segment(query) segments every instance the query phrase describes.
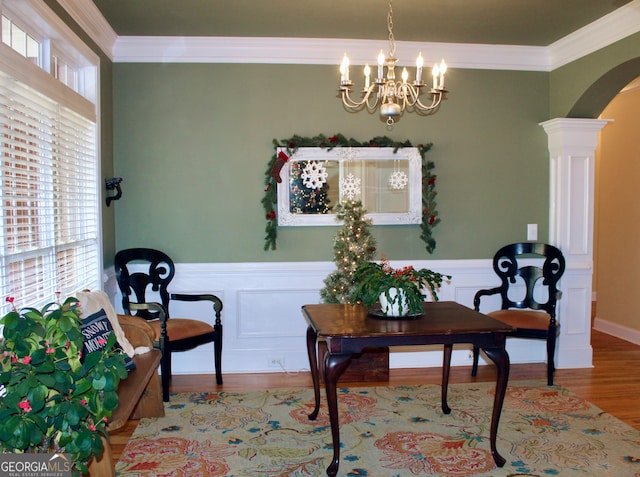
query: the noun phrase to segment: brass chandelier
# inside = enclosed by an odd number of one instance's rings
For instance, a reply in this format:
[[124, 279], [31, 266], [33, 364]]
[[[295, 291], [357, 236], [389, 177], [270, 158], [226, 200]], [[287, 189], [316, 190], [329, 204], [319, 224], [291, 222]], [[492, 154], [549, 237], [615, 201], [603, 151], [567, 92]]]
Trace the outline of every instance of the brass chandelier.
[[[387, 19], [389, 38], [389, 54], [387, 58], [381, 49], [378, 58], [377, 77], [371, 82], [371, 69], [367, 63], [364, 68], [365, 84], [361, 92], [363, 97], [360, 101], [354, 100], [350, 95], [353, 84], [349, 77], [349, 59], [345, 52], [340, 68], [341, 77], [339, 90], [344, 106], [351, 110], [358, 111], [365, 108], [372, 113], [379, 105], [381, 117], [386, 117], [387, 126], [392, 127], [395, 121], [406, 109], [420, 113], [431, 114], [435, 112], [447, 91], [444, 86], [444, 78], [447, 68], [444, 58], [440, 63], [435, 64], [432, 69], [432, 85], [428, 92], [431, 100], [431, 104], [425, 104], [419, 100], [424, 88], [429, 86], [422, 81], [422, 71], [424, 60], [420, 52], [416, 60], [416, 76], [413, 82], [409, 83], [409, 73], [407, 68], [403, 68], [400, 81], [396, 80], [395, 68], [397, 60], [395, 56], [395, 39], [393, 33], [393, 17], [392, 0], [389, 0], [389, 9]], [[384, 73], [386, 65], [386, 78]]]

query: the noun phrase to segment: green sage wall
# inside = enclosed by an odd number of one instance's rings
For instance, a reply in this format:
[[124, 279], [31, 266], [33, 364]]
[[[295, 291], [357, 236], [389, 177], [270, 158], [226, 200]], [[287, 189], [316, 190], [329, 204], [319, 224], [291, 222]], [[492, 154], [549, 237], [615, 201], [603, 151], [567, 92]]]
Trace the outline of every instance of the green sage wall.
[[379, 251], [394, 259], [456, 259], [489, 258], [501, 244], [526, 239], [526, 224], [539, 223], [539, 239], [548, 239], [549, 182], [547, 136], [537, 123], [549, 119], [548, 73], [451, 69], [447, 85], [451, 92], [438, 113], [429, 117], [406, 114], [390, 132], [376, 114], [345, 112], [336, 96], [337, 67], [304, 65], [152, 64], [117, 63], [113, 65], [114, 163], [115, 175], [123, 177], [123, 198], [115, 204], [116, 249], [145, 245], [165, 250], [178, 262], [330, 261], [337, 227], [280, 227], [277, 251], [263, 251], [265, 222], [261, 201], [267, 164], [273, 152], [272, 139], [340, 133], [362, 141], [385, 134], [395, 140], [410, 140], [413, 144], [434, 142], [428, 157], [436, 163], [438, 208], [442, 223], [433, 230], [437, 245], [434, 255], [426, 253], [419, 226], [374, 226]]

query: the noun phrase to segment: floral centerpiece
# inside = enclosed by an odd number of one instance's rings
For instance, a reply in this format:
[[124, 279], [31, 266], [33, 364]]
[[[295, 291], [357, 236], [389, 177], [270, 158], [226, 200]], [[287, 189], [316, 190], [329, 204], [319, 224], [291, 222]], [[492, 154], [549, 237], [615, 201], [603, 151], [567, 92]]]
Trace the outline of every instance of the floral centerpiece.
[[352, 297], [354, 302], [370, 307], [380, 303], [383, 313], [392, 316], [401, 316], [409, 314], [420, 314], [423, 310], [423, 302], [427, 297], [422, 291], [427, 288], [434, 301], [438, 301], [437, 291], [445, 278], [450, 280], [451, 276], [441, 274], [428, 269], [416, 269], [412, 266], [408, 266], [398, 269], [391, 267], [387, 258], [383, 256], [380, 263], [372, 262], [365, 262], [359, 265], [354, 274], [353, 279], [355, 285]]
[[7, 298], [14, 308], [1, 319], [4, 338], [0, 344], [0, 451], [15, 453], [40, 452], [68, 453], [71, 457], [74, 473], [87, 472], [89, 462], [93, 456], [99, 457], [103, 450], [101, 436], [106, 434], [107, 421], [118, 404], [117, 388], [120, 380], [126, 378], [127, 374], [122, 353], [115, 349], [116, 337], [111, 333], [104, 349], [83, 355], [83, 337], [81, 330], [79, 305], [76, 298], [68, 298], [62, 303], [50, 303], [41, 309], [31, 308], [15, 309], [12, 298]]

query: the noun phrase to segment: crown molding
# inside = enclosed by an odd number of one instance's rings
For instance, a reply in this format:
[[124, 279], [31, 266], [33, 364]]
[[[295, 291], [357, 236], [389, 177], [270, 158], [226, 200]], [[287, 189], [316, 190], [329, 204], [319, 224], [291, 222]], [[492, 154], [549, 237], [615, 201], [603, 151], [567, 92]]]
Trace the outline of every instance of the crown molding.
[[[60, 4], [97, 44], [113, 62], [220, 63], [297, 64], [337, 65], [344, 52], [348, 52], [352, 64], [376, 63], [376, 51], [388, 49], [387, 41], [328, 39], [289, 38], [211, 37], [154, 37], [118, 36], [111, 27], [91, 0], [57, 0]], [[400, 65], [407, 66], [421, 51], [427, 64], [434, 63], [444, 57], [452, 68], [536, 71], [551, 71], [640, 31], [640, 0], [634, 0], [624, 6], [546, 47], [507, 45], [396, 42], [398, 50], [406, 62], [399, 61]]]
[[[388, 42], [382, 41], [343, 39], [271, 38], [229, 37], [119, 37], [114, 48], [114, 62], [214, 63], [302, 64], [329, 65], [338, 65], [344, 53], [348, 54], [352, 65], [375, 64], [378, 50], [388, 50]], [[446, 57], [447, 64], [454, 68], [531, 70], [538, 71], [548, 71], [549, 66], [546, 48], [521, 46], [406, 42], [396, 42], [400, 66], [410, 66], [420, 51], [425, 59], [425, 64], [433, 64]]]
[[56, 0], [99, 47], [112, 61], [114, 60], [113, 49], [118, 36], [97, 7], [91, 0]]
[[640, 0], [634, 0], [609, 14], [570, 34], [549, 46], [550, 68], [553, 70], [614, 43], [640, 31]]

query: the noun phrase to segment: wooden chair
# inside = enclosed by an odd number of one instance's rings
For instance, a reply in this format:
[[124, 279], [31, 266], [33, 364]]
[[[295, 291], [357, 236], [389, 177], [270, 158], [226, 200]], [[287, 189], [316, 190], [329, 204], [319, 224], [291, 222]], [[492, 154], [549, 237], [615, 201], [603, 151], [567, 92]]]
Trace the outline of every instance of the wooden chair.
[[[554, 360], [557, 337], [559, 332], [559, 325], [556, 320], [556, 303], [561, 295], [557, 285], [565, 270], [565, 260], [561, 251], [554, 246], [542, 243], [515, 243], [502, 247], [493, 257], [493, 267], [502, 284], [496, 288], [479, 290], [474, 297], [474, 309], [479, 312], [481, 297], [499, 294], [501, 298], [501, 309], [487, 314], [490, 316], [514, 327], [516, 331], [508, 336], [514, 337], [541, 339], [547, 340], [547, 377], [548, 385], [553, 385], [553, 374], [555, 370]], [[478, 364], [479, 350], [474, 347], [473, 358], [472, 376], [476, 376]], [[544, 259], [540, 267], [540, 259]]]
[[[168, 287], [175, 274], [175, 265], [169, 256], [160, 251], [147, 248], [133, 248], [120, 251], [115, 256], [115, 269], [118, 285], [122, 295], [122, 306], [125, 313], [143, 318], [155, 329], [155, 345], [162, 352], [161, 369], [162, 392], [164, 402], [169, 401], [169, 388], [171, 377], [171, 353], [187, 351], [203, 344], [214, 342], [214, 361], [217, 384], [222, 384], [221, 366], [223, 329], [221, 319], [222, 302], [217, 296], [210, 294], [176, 294], [168, 292]], [[182, 301], [187, 302], [208, 301], [212, 303], [215, 321], [213, 326], [199, 319], [177, 318], [170, 316], [170, 301]], [[157, 292], [162, 303], [149, 303], [147, 293]]]

